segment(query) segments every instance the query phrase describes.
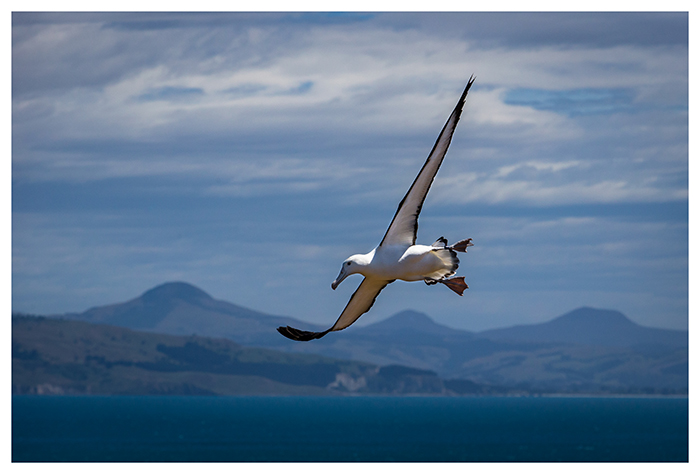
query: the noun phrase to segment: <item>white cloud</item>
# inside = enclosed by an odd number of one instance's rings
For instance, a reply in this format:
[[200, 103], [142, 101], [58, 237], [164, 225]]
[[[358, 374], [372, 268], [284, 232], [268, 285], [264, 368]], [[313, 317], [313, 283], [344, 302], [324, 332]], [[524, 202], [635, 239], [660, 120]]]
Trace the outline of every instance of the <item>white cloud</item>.
[[[14, 112], [25, 120], [16, 124], [20, 147], [16, 159], [22, 161], [21, 142], [41, 122], [43, 139], [176, 140], [184, 134], [208, 137], [267, 130], [274, 136], [280, 129], [330, 135], [348, 132], [382, 134], [397, 139], [408, 134], [426, 133], [443, 122], [461, 87], [471, 72], [477, 73], [477, 87], [472, 94], [462, 127], [470, 127], [469, 136], [499, 141], [499, 147], [514, 149], [524, 143], [579, 142], [590, 132], [574, 121], [553, 113], [503, 104], [503, 94], [511, 87], [529, 87], [553, 89], [604, 87], [636, 87], [668, 91], [685, 89], [686, 66], [684, 50], [631, 47], [560, 49], [551, 47], [511, 50], [500, 48], [481, 50], [465, 41], [435, 37], [426, 31], [381, 29], [370, 25], [318, 26], [286, 34], [292, 49], [266, 51], [271, 41], [279, 37], [278, 26], [253, 26], [236, 35], [209, 34], [218, 44], [214, 54], [198, 57], [181, 46], [188, 40], [202, 41], [206, 36], [203, 29], [138, 32], [99, 28], [89, 24], [51, 25], [14, 47], [20, 73], [31, 76], [34, 69], [23, 70], [24, 62], [44, 58], [67, 79], [80, 76], [89, 63], [98, 69], [124, 63], [135, 54], [146, 57], [127, 74], [116, 76], [101, 88], [88, 87], [76, 79], [74, 86], [60, 88], [41, 99], [28, 95], [15, 97]], [[167, 87], [198, 88], [204, 93], [187, 101], [137, 101], [144, 92]], [[253, 85], [259, 89], [248, 95], [230, 94], [229, 90]], [[314, 84], [305, 94], [283, 94], [306, 83]], [[79, 51], [89, 44], [85, 57], [56, 51]], [[42, 122], [26, 121], [36, 113], [43, 113]]]
[[575, 160], [573, 161], [551, 162], [544, 162], [532, 161], [505, 166], [499, 168], [493, 177], [498, 178], [505, 178], [517, 170], [528, 167], [533, 168], [538, 171], [548, 171], [554, 173], [566, 169], [587, 166], [583, 163]]
[[[37, 94], [19, 94], [14, 98], [16, 163], [27, 164], [19, 175], [28, 179], [68, 179], [72, 170], [82, 180], [118, 176], [186, 173], [207, 168], [210, 175], [226, 174], [224, 160], [207, 159], [207, 141], [218, 143], [223, 137], [253, 135], [267, 143], [277, 141], [281, 146], [294, 135], [335, 140], [344, 135], [354, 136], [355, 159], [362, 164], [366, 150], [384, 136], [388, 146], [401, 147], [401, 141], [417, 134], [426, 137], [425, 150], [444, 121], [463, 83], [473, 71], [478, 75], [459, 133], [473, 140], [493, 143], [481, 151], [496, 150], [508, 163], [495, 159], [485, 181], [465, 194], [479, 200], [493, 191], [492, 201], [523, 199], [535, 202], [558, 196], [566, 186], [583, 199], [646, 199], [669, 194], [654, 189], [646, 178], [648, 189], [632, 190], [636, 182], [623, 174], [618, 178], [596, 176], [594, 182], [571, 182], [552, 185], [534, 180], [501, 182], [488, 177], [507, 179], [509, 171], [546, 162], [553, 171], [577, 162], [584, 176], [586, 169], [580, 158], [551, 155], [534, 159], [521, 151], [556, 146], [585, 147], [590, 139], [602, 139], [604, 131], [552, 112], [504, 104], [505, 92], [512, 87], [545, 89], [632, 87], [640, 88], [639, 102], [658, 101], [658, 95], [645, 94], [647, 90], [677, 91], [666, 100], [681, 99], [687, 84], [686, 50], [679, 47], [637, 47], [633, 46], [564, 48], [539, 46], [514, 50], [502, 47], [482, 49], [465, 40], [434, 36], [430, 31], [386, 29], [369, 23], [342, 25], [320, 25], [296, 30], [273, 24], [239, 28], [235, 34], [204, 28], [140, 31], [101, 28], [95, 23], [47, 25], [14, 46], [17, 73], [33, 78], [60, 71], [57, 89]], [[155, 144], [174, 143], [196, 136], [202, 139], [202, 153], [162, 158], [140, 154], [112, 160], [97, 153], [89, 155], [40, 153], [32, 150], [38, 140], [50, 148], [55, 140], [133, 140]], [[165, 88], [186, 88], [204, 91], [188, 100], [138, 100], [144, 93]], [[112, 77], [102, 87], [93, 87], [80, 78], [90, 66]], [[184, 44], [207, 41], [210, 47], [200, 54]], [[304, 84], [311, 84], [304, 93], [288, 94]], [[278, 179], [284, 180], [290, 170], [282, 165]], [[130, 65], [126, 73], [118, 74], [116, 65]], [[247, 94], [231, 94], [231, 90], [248, 90]], [[287, 42], [269, 50], [282, 37]], [[363, 137], [371, 136], [372, 143], [362, 144]], [[48, 64], [32, 65], [43, 57]], [[290, 189], [306, 189], [293, 184]]]
[[431, 197], [439, 202], [466, 203], [481, 202], [492, 203], [516, 202], [544, 206], [563, 205], [581, 203], [650, 202], [660, 202], [687, 199], [687, 190], [664, 190], [648, 185], [654, 183], [634, 183], [608, 180], [589, 183], [581, 182], [563, 182], [555, 183], [540, 179], [536, 180], [508, 180], [495, 177], [482, 177], [475, 173], [464, 173], [443, 178], [435, 184]]

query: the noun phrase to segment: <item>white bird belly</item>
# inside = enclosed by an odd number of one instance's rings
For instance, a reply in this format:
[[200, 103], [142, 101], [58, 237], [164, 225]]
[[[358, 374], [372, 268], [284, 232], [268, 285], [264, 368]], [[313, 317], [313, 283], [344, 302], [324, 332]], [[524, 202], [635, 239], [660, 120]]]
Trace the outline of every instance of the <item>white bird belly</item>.
[[368, 269], [372, 277], [388, 280], [420, 281], [428, 277], [433, 278], [439, 278], [452, 272], [453, 265], [452, 260], [447, 261], [438, 254], [438, 252], [450, 252], [446, 250], [438, 250], [431, 246], [421, 245], [414, 245], [407, 248], [403, 246], [379, 247], [376, 252]]

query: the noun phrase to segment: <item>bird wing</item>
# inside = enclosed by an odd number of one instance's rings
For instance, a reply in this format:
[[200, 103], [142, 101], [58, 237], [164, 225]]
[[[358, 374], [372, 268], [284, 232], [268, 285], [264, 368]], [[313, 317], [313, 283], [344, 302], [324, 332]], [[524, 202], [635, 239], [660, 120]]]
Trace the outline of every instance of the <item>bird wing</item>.
[[320, 338], [332, 331], [338, 331], [348, 327], [352, 324], [371, 308], [382, 289], [388, 285], [391, 281], [372, 278], [365, 278], [354, 293], [343, 311], [334, 325], [326, 331], [320, 332], [304, 331], [287, 326], [277, 328], [278, 332], [289, 339], [300, 341], [307, 341]]
[[396, 244], [415, 245], [418, 223], [418, 217], [427, 194], [447, 151], [464, 106], [468, 92], [474, 81], [473, 75], [468, 82], [458, 102], [443, 128], [433, 148], [420, 172], [399, 205], [396, 213], [380, 245], [392, 245]]

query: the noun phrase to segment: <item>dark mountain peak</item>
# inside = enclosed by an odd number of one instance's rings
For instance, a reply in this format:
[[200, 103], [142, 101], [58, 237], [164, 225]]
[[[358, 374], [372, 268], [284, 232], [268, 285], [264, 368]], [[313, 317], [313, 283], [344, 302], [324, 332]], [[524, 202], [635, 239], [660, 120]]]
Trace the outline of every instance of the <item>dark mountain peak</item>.
[[391, 322], [395, 324], [406, 325], [404, 324], [421, 325], [428, 325], [432, 326], [437, 325], [429, 316], [424, 313], [412, 310], [404, 310], [391, 316], [382, 322]]
[[211, 296], [202, 290], [190, 284], [183, 282], [168, 282], [147, 291], [139, 298], [148, 304], [162, 304], [177, 299], [185, 301], [189, 303], [197, 303], [203, 300], [213, 300]]
[[390, 317], [372, 325], [373, 328], [389, 328], [394, 329], [403, 327], [409, 325], [417, 329], [423, 327], [437, 326], [437, 324], [427, 315], [423, 313], [411, 310], [405, 310], [390, 316]]
[[190, 284], [182, 282], [170, 282], [155, 287], [136, 298], [126, 302], [92, 308], [82, 313], [76, 315], [72, 318], [92, 322], [116, 325], [136, 329], [152, 329], [166, 319], [171, 311], [184, 303], [193, 306], [201, 306], [216, 302], [205, 292]]
[[229, 338], [241, 343], [249, 344], [254, 342], [267, 344], [278, 345], [281, 338], [274, 328], [284, 325], [300, 326], [304, 323], [292, 318], [269, 315], [213, 298], [204, 291], [188, 283], [182, 282], [169, 282], [156, 286], [137, 297], [125, 302], [91, 308], [81, 313], [59, 315], [64, 318], [117, 326], [140, 330], [154, 331], [166, 334], [185, 335], [194, 334]]
[[423, 313], [411, 310], [404, 310], [382, 321], [365, 327], [363, 331], [370, 331], [375, 334], [398, 333], [405, 333], [409, 332], [418, 334], [449, 335], [459, 331], [439, 324], [435, 322], [427, 315]]
[[602, 326], [613, 326], [617, 327], [628, 326], [639, 326], [619, 311], [613, 310], [599, 309], [588, 307], [582, 307], [558, 317], [551, 321], [552, 323], [569, 324], [593, 324]]
[[494, 340], [515, 341], [527, 342], [568, 343], [617, 347], [648, 346], [661, 344], [682, 347], [687, 344], [687, 332], [644, 327], [634, 322], [618, 311], [582, 307], [543, 323], [482, 331], [479, 336]]

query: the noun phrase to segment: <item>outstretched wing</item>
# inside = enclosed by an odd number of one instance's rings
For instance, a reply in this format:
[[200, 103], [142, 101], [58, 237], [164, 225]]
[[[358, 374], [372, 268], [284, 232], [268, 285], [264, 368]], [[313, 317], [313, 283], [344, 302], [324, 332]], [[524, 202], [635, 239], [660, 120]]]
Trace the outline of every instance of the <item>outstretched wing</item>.
[[395, 244], [414, 245], [416, 241], [419, 214], [428, 192], [449, 147], [453, 134], [462, 112], [468, 92], [474, 81], [473, 75], [468, 82], [455, 108], [443, 128], [436, 142], [423, 167], [398, 207], [397, 211], [380, 245], [391, 245]]
[[332, 331], [339, 331], [353, 324], [361, 315], [365, 313], [371, 308], [382, 289], [388, 285], [391, 281], [369, 278], [365, 278], [354, 293], [343, 311], [334, 325], [326, 331], [320, 332], [303, 331], [289, 326], [277, 328], [278, 332], [287, 338], [298, 341], [307, 341], [320, 338]]

